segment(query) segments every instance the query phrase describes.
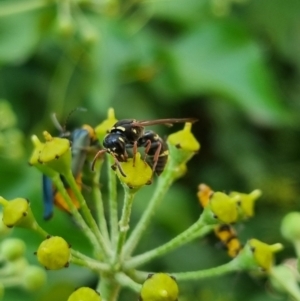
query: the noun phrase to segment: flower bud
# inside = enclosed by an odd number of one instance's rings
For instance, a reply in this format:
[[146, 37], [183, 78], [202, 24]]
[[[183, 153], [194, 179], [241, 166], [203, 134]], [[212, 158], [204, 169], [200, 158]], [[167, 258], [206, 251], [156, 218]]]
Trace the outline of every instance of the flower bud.
[[247, 243], [236, 258], [239, 263], [240, 267], [246, 270], [254, 270], [259, 268], [264, 271], [270, 271], [273, 265], [274, 259], [274, 253], [282, 250], [283, 246], [279, 243], [271, 245], [266, 244], [256, 239], [250, 239]]
[[290, 212], [284, 217], [281, 223], [281, 235], [287, 240], [291, 242], [295, 242], [300, 241], [300, 212]]
[[70, 295], [67, 301], [101, 301], [101, 298], [99, 293], [92, 289], [88, 287], [82, 287], [80, 288], [79, 288]]
[[145, 301], [174, 301], [178, 300], [179, 289], [176, 280], [168, 274], [160, 273], [155, 274], [150, 274], [144, 283], [141, 290], [140, 295], [140, 300]]
[[43, 241], [40, 245], [37, 251], [37, 256], [38, 260], [46, 269], [53, 270], [57, 270], [68, 266], [70, 258], [70, 247], [68, 243], [62, 238], [57, 236], [53, 236]]
[[186, 123], [183, 130], [181, 130], [170, 135], [167, 140], [169, 146], [170, 152], [170, 158], [175, 166], [183, 164], [190, 160], [195, 153], [199, 151], [200, 147], [199, 143], [191, 132], [192, 124], [190, 123]]
[[255, 202], [261, 195], [262, 194], [260, 190], [257, 189], [248, 194], [236, 192], [231, 192], [228, 196], [235, 198], [237, 201], [239, 205], [239, 214], [241, 219], [246, 219], [252, 217], [254, 214], [254, 206]]
[[152, 170], [150, 166], [143, 160], [141, 158], [141, 154], [137, 153], [135, 157], [135, 162], [133, 165], [133, 158], [129, 158], [126, 162], [120, 162], [121, 167], [126, 177], [124, 177], [120, 172], [118, 168], [117, 170], [117, 174], [119, 178], [122, 183], [127, 185], [130, 189], [138, 189], [145, 185], [151, 184], [152, 180]]
[[0, 249], [1, 254], [5, 259], [9, 261], [13, 261], [23, 256], [25, 252], [25, 248], [26, 249], [24, 241], [20, 239], [16, 238], [8, 238], [3, 241], [2, 241]]
[[96, 127], [95, 130], [97, 136], [99, 141], [103, 141], [104, 137], [106, 136], [108, 132], [118, 120], [115, 117], [114, 109], [113, 108], [109, 108], [107, 116], [107, 119], [105, 120]]
[[215, 192], [211, 197], [209, 202], [205, 208], [202, 214], [203, 221], [209, 225], [220, 224], [231, 224], [237, 221], [238, 213], [236, 203], [232, 198], [221, 192]]
[[31, 291], [35, 291], [41, 288], [46, 282], [46, 277], [47, 279], [46, 272], [42, 268], [35, 266], [28, 266], [24, 271], [22, 274], [22, 284], [25, 289]]
[[36, 222], [30, 208], [30, 204], [29, 204], [28, 200], [27, 200], [23, 198], [17, 198], [10, 201], [5, 200], [4, 198], [0, 197], [0, 204], [4, 207], [3, 210], [3, 222], [6, 226], [12, 228], [10, 227], [16, 226], [26, 228], [35, 229], [36, 223]]

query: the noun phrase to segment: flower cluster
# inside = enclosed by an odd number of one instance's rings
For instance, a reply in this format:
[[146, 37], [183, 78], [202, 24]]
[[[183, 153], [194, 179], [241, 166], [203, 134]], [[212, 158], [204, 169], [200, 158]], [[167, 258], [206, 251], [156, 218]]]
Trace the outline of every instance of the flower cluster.
[[[35, 136], [31, 137], [34, 147], [29, 163], [43, 173], [43, 195], [46, 211], [45, 217], [50, 218], [54, 205], [69, 212], [79, 230], [83, 232], [93, 248], [92, 256], [84, 254], [73, 248], [63, 237], [49, 235], [37, 222], [30, 208], [30, 202], [23, 198], [8, 200], [0, 197], [0, 203], [3, 207], [3, 222], [6, 229], [17, 227], [27, 228], [39, 234], [43, 239], [35, 254], [38, 261], [46, 270], [57, 270], [66, 268], [73, 264], [90, 269], [100, 278], [96, 289], [82, 287], [74, 291], [69, 297], [68, 301], [116, 301], [121, 287], [127, 287], [136, 292], [141, 301], [177, 301], [179, 294], [178, 282], [189, 280], [199, 280], [206, 277], [216, 276], [235, 271], [262, 271], [271, 278], [276, 274], [274, 267], [274, 253], [282, 248], [281, 244], [268, 245], [256, 239], [250, 239], [243, 248], [232, 225], [254, 216], [254, 203], [261, 194], [259, 189], [247, 194], [238, 192], [225, 193], [216, 191], [204, 184], [199, 185], [198, 198], [204, 210], [190, 227], [169, 241], [153, 249], [137, 255], [132, 255], [150, 224], [155, 212], [172, 184], [187, 172], [187, 163], [200, 149], [200, 145], [193, 135], [191, 122], [186, 122], [183, 129], [170, 135], [166, 142], [154, 132], [151, 137], [144, 136], [144, 127], [134, 120], [118, 123], [113, 110], [110, 109], [106, 120], [93, 129], [86, 126], [82, 127], [73, 135], [61, 137], [53, 137], [45, 130], [43, 143]], [[213, 231], [227, 248], [232, 260], [222, 266], [210, 269], [169, 274], [160, 272], [152, 274], [142, 270], [143, 265], [180, 247], [195, 239], [203, 237]], [[131, 211], [141, 188], [150, 184], [155, 186], [154, 191], [140, 219], [129, 235]], [[82, 184], [83, 162], [94, 168], [92, 186], [94, 203], [89, 207], [81, 191]], [[2, 245], [1, 250], [2, 254], [8, 262], [14, 262], [24, 254], [24, 243], [15, 241], [14, 247]], [[26, 288], [37, 288], [45, 280], [45, 274], [39, 276], [40, 282], [36, 283], [37, 275], [41, 270], [35, 267], [29, 270], [22, 267], [22, 275], [26, 274]], [[104, 202], [99, 186], [100, 172], [106, 172], [108, 181], [108, 201]], [[118, 212], [117, 184], [119, 180], [125, 190], [122, 211]], [[291, 231], [285, 227], [283, 231], [289, 237], [298, 238], [300, 231]], [[104, 138], [112, 144], [105, 143], [107, 149], [100, 146]], [[131, 140], [133, 136], [144, 142], [139, 144], [137, 140]], [[105, 169], [104, 156], [108, 164]], [[91, 208], [95, 208], [96, 212], [92, 214]], [[93, 137], [98, 137], [98, 143]], [[0, 282], [6, 287], [6, 282]], [[32, 278], [33, 282], [27, 283]]]

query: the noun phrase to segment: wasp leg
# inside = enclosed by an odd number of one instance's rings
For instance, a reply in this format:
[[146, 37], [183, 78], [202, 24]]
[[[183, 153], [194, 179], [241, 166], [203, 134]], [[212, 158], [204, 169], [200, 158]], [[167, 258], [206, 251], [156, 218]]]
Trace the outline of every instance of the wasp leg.
[[151, 147], [151, 140], [147, 140], [145, 144], [144, 157], [144, 159], [143, 159], [146, 164], [146, 158], [147, 160], [148, 153]]
[[135, 165], [135, 161], [137, 150], [137, 141], [134, 141], [133, 146], [133, 168]]
[[92, 162], [91, 168], [93, 172], [94, 170], [95, 164], [98, 158], [106, 152], [108, 151], [105, 149], [98, 151], [95, 156]]
[[126, 175], [123, 170], [121, 166], [119, 161], [113, 153], [110, 153], [114, 159], [115, 162], [113, 166], [112, 164], [112, 168], [114, 171], [116, 167], [117, 167], [123, 177], [126, 177]]
[[152, 169], [153, 173], [154, 173], [156, 169], [156, 165], [157, 165], [161, 150], [162, 146], [162, 142], [161, 144], [160, 142], [155, 152], [153, 160], [153, 165]]

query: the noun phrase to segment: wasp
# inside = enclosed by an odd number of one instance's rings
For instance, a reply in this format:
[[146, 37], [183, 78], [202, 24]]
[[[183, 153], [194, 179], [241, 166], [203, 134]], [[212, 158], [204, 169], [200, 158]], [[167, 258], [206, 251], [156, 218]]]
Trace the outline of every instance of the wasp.
[[171, 126], [175, 123], [191, 122], [192, 123], [198, 120], [194, 118], [182, 118], [180, 119], [170, 118], [168, 119], [161, 119], [146, 121], [138, 121], [134, 119], [124, 119], [117, 122], [114, 125], [108, 132], [108, 134], [104, 137], [103, 144], [104, 149], [99, 151], [96, 155], [91, 166], [93, 167], [97, 158], [106, 152], [110, 154], [114, 158], [115, 164], [111, 167], [115, 168], [117, 167], [122, 175], [126, 177], [120, 165], [120, 162], [126, 162], [129, 156], [127, 151], [130, 149], [133, 150], [133, 163], [134, 165], [135, 155], [139, 146], [145, 148], [145, 156], [144, 160], [147, 161], [152, 168], [153, 173], [155, 173], [159, 176], [163, 172], [167, 162], [169, 153], [167, 144], [156, 132], [149, 130], [145, 130], [146, 126], [161, 124]]
[[226, 247], [228, 255], [233, 258], [236, 257], [241, 250], [242, 249], [242, 245], [236, 234], [235, 230], [232, 226], [225, 224], [221, 224], [223, 225], [218, 225], [215, 229], [215, 234], [222, 244]]
[[[85, 161], [86, 163], [87, 156], [91, 149], [94, 149], [99, 147], [97, 139], [93, 128], [88, 125], [84, 125], [80, 128], [75, 129], [71, 132], [66, 131], [65, 127], [62, 127], [57, 120], [55, 115], [53, 115], [52, 118], [55, 125], [61, 132], [60, 137], [69, 139], [71, 143], [71, 150], [72, 158], [71, 167], [72, 173], [80, 190], [82, 186], [82, 171]], [[44, 219], [47, 220], [51, 218], [53, 214], [53, 206], [54, 204], [59, 208], [65, 211], [69, 212], [69, 208], [63, 197], [61, 195], [52, 184], [52, 182], [50, 178], [44, 175], [43, 176], [43, 190], [44, 212]], [[67, 191], [72, 201], [77, 208], [79, 208], [79, 204], [73, 193], [67, 184], [63, 176], [61, 176], [61, 180], [62, 180]]]

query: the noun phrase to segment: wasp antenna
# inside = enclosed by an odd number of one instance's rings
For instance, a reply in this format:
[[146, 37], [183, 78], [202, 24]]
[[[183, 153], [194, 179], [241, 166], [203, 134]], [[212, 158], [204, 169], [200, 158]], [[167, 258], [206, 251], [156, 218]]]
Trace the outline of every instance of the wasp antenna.
[[99, 150], [96, 154], [92, 162], [91, 167], [92, 171], [94, 171], [95, 164], [97, 160], [100, 156], [106, 152], [108, 151], [105, 149], [101, 150]]
[[87, 110], [86, 108], [82, 107], [78, 107], [74, 108], [74, 109], [70, 111], [65, 120], [64, 126], [62, 128], [64, 133], [65, 131], [66, 133], [66, 126], [72, 114], [77, 111], [86, 112]]
[[57, 118], [56, 113], [52, 113], [51, 116], [52, 121], [55, 127], [62, 133], [65, 131], [65, 127], [62, 126], [59, 122]]
[[200, 121], [198, 120], [200, 119], [194, 118], [190, 118], [192, 119], [188, 122], [193, 123]]

